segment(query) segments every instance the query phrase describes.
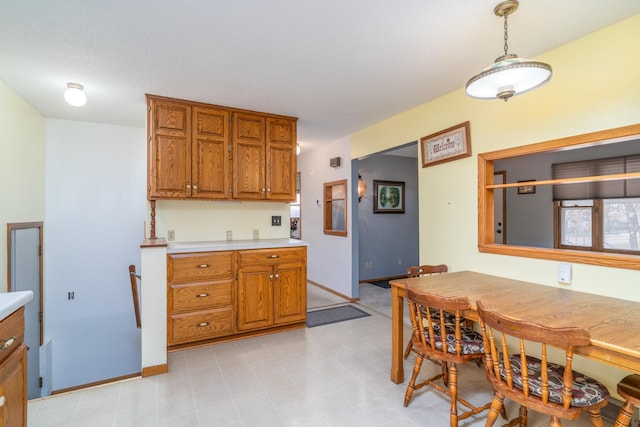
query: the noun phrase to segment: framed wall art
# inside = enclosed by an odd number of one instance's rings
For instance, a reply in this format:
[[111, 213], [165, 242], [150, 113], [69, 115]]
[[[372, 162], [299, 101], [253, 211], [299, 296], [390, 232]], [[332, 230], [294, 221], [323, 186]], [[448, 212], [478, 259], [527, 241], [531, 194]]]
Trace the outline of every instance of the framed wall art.
[[374, 194], [373, 213], [405, 213], [405, 182], [374, 180]]
[[536, 181], [534, 180], [525, 180], [521, 181], [518, 181], [518, 183], [523, 185], [518, 186], [517, 189], [517, 194], [535, 194], [536, 192], [536, 186], [534, 185], [526, 185], [527, 183], [531, 183]]
[[470, 122], [467, 121], [436, 133], [420, 138], [422, 157], [422, 168], [462, 158], [471, 156], [470, 126]]

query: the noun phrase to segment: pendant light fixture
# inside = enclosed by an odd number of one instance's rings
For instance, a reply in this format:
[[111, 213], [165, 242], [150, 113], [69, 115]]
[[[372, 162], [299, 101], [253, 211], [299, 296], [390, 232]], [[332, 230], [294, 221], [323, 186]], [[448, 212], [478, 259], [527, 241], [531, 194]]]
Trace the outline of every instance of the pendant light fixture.
[[470, 79], [466, 85], [466, 92], [470, 97], [482, 99], [500, 99], [507, 101], [510, 97], [524, 93], [546, 84], [551, 79], [552, 70], [549, 64], [518, 57], [517, 55], [508, 53], [508, 16], [516, 11], [519, 5], [518, 0], [509, 0], [499, 3], [494, 9], [494, 13], [498, 16], [504, 18], [504, 55], [497, 58], [494, 63]]
[[83, 106], [86, 102], [87, 99], [85, 94], [83, 91], [83, 87], [81, 84], [69, 82], [67, 85], [67, 89], [64, 94], [65, 101], [71, 105], [76, 107]]

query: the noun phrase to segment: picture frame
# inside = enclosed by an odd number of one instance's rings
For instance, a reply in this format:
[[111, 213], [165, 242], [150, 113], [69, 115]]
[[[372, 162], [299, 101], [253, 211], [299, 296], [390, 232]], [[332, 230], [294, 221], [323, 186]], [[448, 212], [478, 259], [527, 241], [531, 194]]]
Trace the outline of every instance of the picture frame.
[[470, 123], [471, 122], [467, 121], [441, 131], [421, 138], [420, 141], [422, 157], [422, 166], [423, 168], [471, 156]]
[[[522, 185], [517, 187], [517, 194], [535, 194], [536, 192], [536, 186], [534, 185]], [[535, 180], [521, 180], [523, 181], [518, 181], [519, 185], [521, 183], [528, 183], [535, 182]]]
[[394, 181], [373, 180], [374, 188], [373, 213], [405, 213], [405, 182]]

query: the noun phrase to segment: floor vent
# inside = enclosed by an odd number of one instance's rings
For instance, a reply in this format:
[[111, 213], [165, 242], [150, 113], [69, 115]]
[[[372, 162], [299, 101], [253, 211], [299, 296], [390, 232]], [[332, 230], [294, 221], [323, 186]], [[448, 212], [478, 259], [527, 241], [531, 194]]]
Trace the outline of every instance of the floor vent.
[[[607, 421], [612, 424], [614, 423], [620, 409], [623, 403], [616, 399], [609, 397], [609, 404], [603, 408], [602, 407], [601, 413], [603, 420]], [[640, 417], [638, 408], [634, 408], [632, 420], [630, 427], [640, 427]]]

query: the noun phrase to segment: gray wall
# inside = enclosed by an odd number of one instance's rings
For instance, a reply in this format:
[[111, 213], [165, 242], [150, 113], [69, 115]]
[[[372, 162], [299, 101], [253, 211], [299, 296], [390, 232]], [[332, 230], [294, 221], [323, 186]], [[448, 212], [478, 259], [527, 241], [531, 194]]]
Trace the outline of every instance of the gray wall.
[[[387, 155], [374, 155], [358, 161], [358, 171], [367, 184], [367, 192], [358, 207], [359, 243], [359, 277], [360, 281], [364, 280], [405, 275], [407, 267], [418, 264], [419, 256], [418, 182], [417, 159], [411, 158]], [[393, 214], [373, 213], [374, 180], [395, 181], [405, 181], [405, 214]], [[367, 263], [371, 263], [371, 268], [365, 268]]]

